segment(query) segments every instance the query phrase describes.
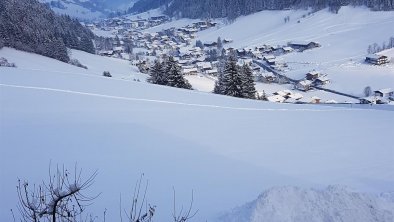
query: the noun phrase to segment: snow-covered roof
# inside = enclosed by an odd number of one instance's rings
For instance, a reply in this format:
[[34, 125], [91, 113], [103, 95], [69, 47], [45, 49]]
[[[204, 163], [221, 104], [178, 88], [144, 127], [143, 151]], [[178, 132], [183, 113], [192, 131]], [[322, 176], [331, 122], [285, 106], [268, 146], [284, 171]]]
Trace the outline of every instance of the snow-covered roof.
[[198, 69], [196, 68], [191, 68], [189, 69], [184, 69], [183, 72], [185, 73], [198, 72]]
[[394, 92], [394, 90], [390, 88], [386, 88], [384, 89], [377, 90], [374, 92], [379, 92], [383, 94], [388, 94]]
[[380, 55], [374, 54], [370, 54], [366, 56], [366, 58], [374, 60], [378, 60], [380, 58], [384, 56]]
[[285, 101], [286, 99], [282, 96], [278, 95], [275, 95], [267, 97], [268, 101], [273, 102], [277, 102], [281, 103]]
[[311, 85], [313, 83], [309, 80], [302, 80], [304, 81], [300, 81], [299, 84], [303, 86]]

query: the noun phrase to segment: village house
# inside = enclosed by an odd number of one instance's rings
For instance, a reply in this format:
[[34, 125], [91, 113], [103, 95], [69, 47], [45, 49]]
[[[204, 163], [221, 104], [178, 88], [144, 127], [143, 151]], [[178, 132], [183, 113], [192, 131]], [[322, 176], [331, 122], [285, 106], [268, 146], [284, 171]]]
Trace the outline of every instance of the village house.
[[296, 85], [296, 87], [298, 90], [307, 91], [311, 89], [312, 81], [308, 80], [301, 80], [303, 81], [299, 81]]
[[198, 69], [196, 68], [185, 68], [187, 69], [183, 69], [183, 74], [186, 75], [197, 75], [198, 73]]
[[317, 97], [318, 96], [313, 96], [311, 99], [310, 103], [317, 104], [321, 103], [321, 98]]
[[368, 96], [370, 97], [361, 98], [360, 101], [361, 104], [386, 104], [389, 102], [384, 99], [385, 98], [373, 96]]
[[329, 83], [330, 83], [330, 79], [326, 76], [322, 76], [318, 77], [317, 79], [315, 79], [313, 83], [316, 85], [325, 85]]
[[371, 55], [366, 56], [365, 62], [376, 65], [380, 65], [384, 64], [389, 63], [389, 60], [387, 56], [374, 54], [369, 54]]
[[212, 69], [210, 70], [206, 70], [205, 73], [212, 76], [217, 76], [218, 74], [218, 70], [216, 69]]
[[393, 97], [394, 95], [394, 90], [393, 90], [390, 88], [385, 88], [387, 89], [382, 89], [374, 91], [375, 96], [387, 98], [389, 97]]
[[232, 39], [226, 38], [224, 39], [223, 40], [224, 45], [225, 44], [231, 43], [234, 41]]
[[312, 72], [308, 72], [306, 75], [305, 79], [313, 81], [314, 80], [315, 80], [320, 77], [321, 74], [319, 72], [315, 71], [310, 71]]
[[309, 49], [320, 47], [320, 44], [316, 42], [311, 41], [313, 42], [298, 41], [295, 41], [288, 43], [288, 46], [294, 49], [299, 49], [297, 50], [303, 51]]
[[267, 100], [271, 102], [284, 103], [282, 102], [286, 101], [286, 98], [282, 97], [284, 96], [277, 95], [273, 95], [268, 97], [267, 96]]
[[264, 79], [263, 81], [267, 83], [271, 83], [275, 82], [277, 78], [272, 72], [268, 72], [268, 73], [264, 75]]

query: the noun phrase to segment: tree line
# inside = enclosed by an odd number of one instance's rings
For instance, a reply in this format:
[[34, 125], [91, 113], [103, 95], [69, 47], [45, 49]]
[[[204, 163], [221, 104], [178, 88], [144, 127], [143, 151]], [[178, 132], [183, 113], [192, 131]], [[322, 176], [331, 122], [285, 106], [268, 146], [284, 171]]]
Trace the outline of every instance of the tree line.
[[70, 59], [67, 53], [67, 48], [77, 49], [91, 53], [95, 53], [95, 49], [92, 40], [95, 36], [91, 31], [80, 24], [78, 20], [69, 17], [65, 15], [56, 15], [47, 5], [39, 3], [37, 0], [1, 0], [0, 5], [0, 45], [38, 54], [53, 58], [68, 63]]
[[226, 17], [230, 19], [234, 19], [240, 16], [250, 14], [264, 10], [278, 10], [289, 9], [306, 8], [310, 7], [317, 10], [329, 7], [332, 12], [337, 12], [341, 6], [352, 5], [356, 6], [363, 5], [375, 10], [394, 10], [394, 2], [391, 0], [295, 0], [297, 1], [291, 0], [202, 0], [198, 1], [192, 0], [174, 0], [167, 8], [166, 13], [171, 16], [194, 18], [222, 18]]

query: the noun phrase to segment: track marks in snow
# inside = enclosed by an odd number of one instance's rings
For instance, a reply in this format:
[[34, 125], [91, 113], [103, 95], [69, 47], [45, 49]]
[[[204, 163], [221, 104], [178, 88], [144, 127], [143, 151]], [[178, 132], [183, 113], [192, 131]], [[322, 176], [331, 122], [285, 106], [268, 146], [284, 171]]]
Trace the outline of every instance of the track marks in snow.
[[47, 91], [59, 93], [66, 93], [79, 95], [99, 97], [103, 98], [112, 99], [141, 102], [156, 103], [175, 105], [188, 106], [211, 108], [216, 109], [238, 110], [245, 111], [290, 111], [288, 112], [297, 111], [320, 112], [350, 111], [361, 110], [363, 109], [350, 109], [342, 108], [320, 109], [309, 109], [305, 108], [301, 109], [275, 108], [258, 108], [238, 107], [224, 106], [209, 104], [205, 104], [189, 103], [172, 101], [164, 100], [148, 99], [128, 97], [108, 95], [95, 93], [84, 92], [72, 90], [59, 89], [43, 87], [27, 86], [16, 85], [6, 84], [1, 84], [0, 82], [0, 87], [16, 88], [23, 89], [38, 90], [43, 91]]

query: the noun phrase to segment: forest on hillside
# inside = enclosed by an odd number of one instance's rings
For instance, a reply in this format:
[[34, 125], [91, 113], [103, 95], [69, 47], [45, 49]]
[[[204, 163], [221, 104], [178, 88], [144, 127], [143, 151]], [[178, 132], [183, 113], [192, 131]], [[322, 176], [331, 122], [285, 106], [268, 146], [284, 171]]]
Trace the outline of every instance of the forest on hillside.
[[1, 0], [0, 5], [0, 46], [10, 47], [25, 51], [39, 54], [66, 62], [70, 60], [67, 52], [67, 48], [82, 50], [91, 53], [95, 52], [94, 46], [92, 41], [94, 34], [88, 29], [82, 26], [77, 20], [65, 15], [57, 15], [46, 5], [40, 3], [36, 0]]
[[351, 5], [358, 6], [366, 6], [374, 10], [394, 10], [394, 0], [198, 0], [172, 0], [174, 1], [164, 0], [155, 1], [153, 0], [141, 0], [134, 5], [128, 12], [140, 12], [159, 7], [160, 6], [164, 7], [166, 14], [177, 17], [198, 18], [222, 18], [226, 17], [230, 19], [236, 18], [242, 15], [246, 15], [264, 10], [278, 10], [310, 7], [316, 10], [329, 7], [331, 11], [337, 13], [341, 6]]

